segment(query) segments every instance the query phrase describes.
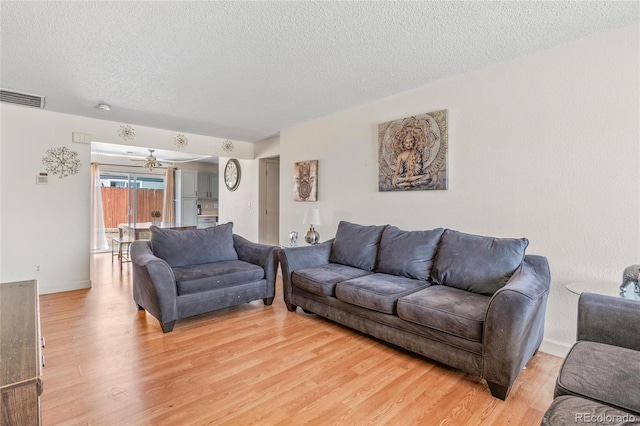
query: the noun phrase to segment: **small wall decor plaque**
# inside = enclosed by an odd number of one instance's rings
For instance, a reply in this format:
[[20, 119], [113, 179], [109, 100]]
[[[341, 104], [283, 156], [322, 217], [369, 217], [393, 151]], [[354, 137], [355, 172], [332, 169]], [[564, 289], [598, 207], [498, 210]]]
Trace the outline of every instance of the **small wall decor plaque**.
[[174, 141], [174, 143], [177, 147], [182, 149], [188, 146], [188, 138], [183, 134], [179, 133], [175, 136]]
[[222, 142], [222, 148], [225, 152], [230, 153], [234, 150], [234, 146], [233, 142], [229, 140], [226, 140]]
[[309, 161], [299, 162], [294, 163], [294, 201], [317, 201], [318, 160], [313, 160]]
[[81, 166], [81, 162], [78, 158], [78, 153], [63, 146], [63, 147], [47, 149], [45, 156], [42, 158], [42, 162], [47, 172], [52, 174], [57, 175], [61, 178], [78, 173]]
[[133, 128], [131, 126], [127, 125], [121, 125], [118, 130], [118, 133], [119, 137], [126, 141], [131, 141], [133, 140], [135, 136], [135, 132]]
[[448, 134], [447, 109], [378, 124], [378, 160], [379, 164], [378, 183], [378, 191], [437, 190], [448, 189], [447, 168]]

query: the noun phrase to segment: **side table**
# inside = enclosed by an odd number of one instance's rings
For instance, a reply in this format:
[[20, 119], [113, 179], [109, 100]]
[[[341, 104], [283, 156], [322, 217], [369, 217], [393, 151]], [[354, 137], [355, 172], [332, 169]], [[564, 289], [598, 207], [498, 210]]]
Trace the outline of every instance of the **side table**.
[[612, 296], [622, 297], [623, 298], [633, 300], [640, 300], [640, 295], [635, 292], [633, 284], [626, 286], [626, 293], [621, 293], [619, 288], [620, 284], [615, 282], [593, 281], [578, 281], [569, 283], [566, 285], [566, 289], [572, 293], [579, 295], [584, 292], [588, 292]]

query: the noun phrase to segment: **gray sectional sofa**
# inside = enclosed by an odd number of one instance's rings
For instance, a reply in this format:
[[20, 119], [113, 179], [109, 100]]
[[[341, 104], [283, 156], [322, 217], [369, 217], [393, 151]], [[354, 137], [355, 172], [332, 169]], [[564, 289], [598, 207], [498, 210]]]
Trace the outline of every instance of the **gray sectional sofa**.
[[164, 333], [172, 331], [176, 321], [183, 318], [262, 299], [265, 305], [271, 305], [275, 295], [275, 279], [277, 268], [277, 253], [278, 247], [251, 242], [232, 232], [233, 223], [229, 222], [212, 228], [188, 230], [162, 229], [154, 226], [150, 227], [151, 241], [134, 241], [131, 246], [131, 257], [133, 268], [133, 298], [139, 309], [144, 309], [159, 320]]
[[283, 276], [283, 296], [288, 310], [293, 312], [298, 307], [372, 336], [485, 379], [493, 396], [504, 400], [519, 373], [537, 350], [543, 338], [545, 312], [550, 283], [550, 274], [546, 257], [524, 254], [529, 240], [485, 237], [442, 228], [423, 231], [404, 231], [392, 226], [365, 226], [342, 221], [333, 240], [317, 245], [282, 249], [279, 254]]
[[563, 426], [573, 424], [581, 424], [640, 425], [640, 330], [640, 302], [591, 293], [582, 293], [578, 305], [578, 321], [577, 340], [566, 357], [560, 370], [555, 387], [555, 399], [543, 417], [542, 426]]

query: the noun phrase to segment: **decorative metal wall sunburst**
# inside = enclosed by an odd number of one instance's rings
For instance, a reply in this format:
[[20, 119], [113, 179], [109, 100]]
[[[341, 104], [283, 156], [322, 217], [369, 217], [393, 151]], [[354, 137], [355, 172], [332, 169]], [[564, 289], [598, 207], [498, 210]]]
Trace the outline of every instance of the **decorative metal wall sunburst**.
[[185, 148], [187, 145], [188, 147], [188, 139], [184, 134], [180, 134], [180, 132], [174, 139], [174, 144], [180, 148]]
[[119, 129], [118, 130], [118, 134], [123, 140], [127, 141], [131, 141], [133, 140], [135, 136], [135, 132], [134, 130], [131, 126], [127, 125], [121, 125]]
[[226, 140], [222, 142], [222, 148], [225, 152], [230, 153], [233, 151], [234, 147], [234, 146], [233, 142], [229, 140]]
[[81, 166], [81, 163], [78, 158], [78, 153], [65, 147], [60, 147], [46, 150], [46, 156], [42, 157], [42, 162], [45, 167], [47, 172], [56, 175], [60, 175], [59, 178], [61, 178], [78, 173]]

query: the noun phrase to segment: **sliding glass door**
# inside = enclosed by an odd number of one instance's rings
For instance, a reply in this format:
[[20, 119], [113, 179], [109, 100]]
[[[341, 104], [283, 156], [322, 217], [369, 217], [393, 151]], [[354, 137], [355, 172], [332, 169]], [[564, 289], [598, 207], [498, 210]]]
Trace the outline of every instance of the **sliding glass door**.
[[151, 212], [155, 210], [162, 212], [163, 208], [165, 183], [163, 176], [101, 171], [100, 180], [102, 195], [105, 229], [108, 242], [114, 236], [118, 234], [118, 225], [152, 221]]

